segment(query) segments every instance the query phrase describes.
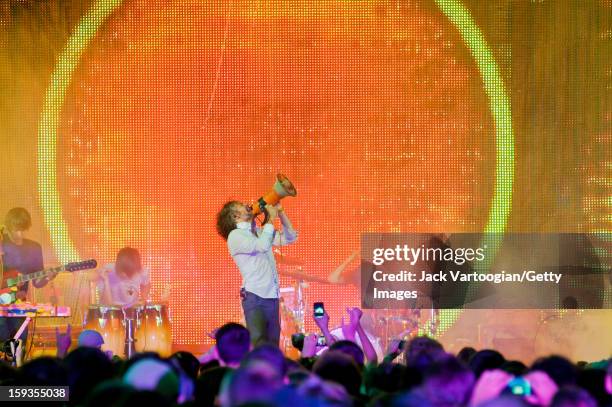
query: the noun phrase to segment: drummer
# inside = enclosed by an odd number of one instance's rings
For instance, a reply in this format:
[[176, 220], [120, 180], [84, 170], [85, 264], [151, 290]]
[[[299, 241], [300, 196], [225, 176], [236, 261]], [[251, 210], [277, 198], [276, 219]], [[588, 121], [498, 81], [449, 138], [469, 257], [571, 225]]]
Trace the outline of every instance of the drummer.
[[149, 300], [150, 284], [150, 273], [147, 268], [143, 268], [141, 260], [141, 256], [137, 249], [129, 247], [125, 247], [118, 252], [115, 263], [110, 263], [99, 269], [95, 278], [101, 305], [118, 305], [124, 307], [128, 307], [140, 302]]

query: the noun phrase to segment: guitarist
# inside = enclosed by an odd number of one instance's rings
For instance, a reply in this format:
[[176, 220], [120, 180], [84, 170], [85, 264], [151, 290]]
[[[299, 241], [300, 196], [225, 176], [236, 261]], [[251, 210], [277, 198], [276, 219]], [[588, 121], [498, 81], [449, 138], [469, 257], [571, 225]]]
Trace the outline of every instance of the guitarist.
[[[23, 208], [13, 208], [6, 213], [5, 222], [5, 226], [2, 231], [1, 236], [0, 253], [2, 262], [0, 272], [11, 270], [15, 270], [22, 274], [28, 274], [42, 270], [44, 268], [43, 261], [42, 249], [39, 243], [25, 238], [25, 232], [31, 228], [31, 217], [28, 211]], [[4, 341], [13, 337], [23, 322], [24, 318], [0, 318], [0, 341]], [[38, 288], [42, 287], [55, 277], [55, 273], [49, 276], [33, 281], [34, 286]], [[25, 300], [28, 288], [28, 281], [21, 286], [16, 294], [18, 299]], [[27, 337], [27, 328], [23, 333], [20, 339], [25, 340]]]

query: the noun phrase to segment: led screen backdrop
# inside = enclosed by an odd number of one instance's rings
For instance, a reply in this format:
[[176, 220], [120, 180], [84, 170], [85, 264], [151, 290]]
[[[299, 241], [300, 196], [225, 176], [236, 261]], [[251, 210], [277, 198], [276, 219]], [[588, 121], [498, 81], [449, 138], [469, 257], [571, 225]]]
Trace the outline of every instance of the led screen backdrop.
[[[239, 320], [239, 274], [214, 228], [215, 212], [229, 199], [252, 200], [270, 188], [277, 172], [283, 172], [296, 184], [298, 195], [283, 202], [299, 233], [299, 241], [281, 252], [304, 263], [304, 271], [323, 278], [359, 247], [361, 232], [609, 231], [609, 91], [610, 2], [501, 2], [448, 0], [400, 1], [170, 1], [102, 0], [98, 1], [6, 1], [0, 6], [2, 175], [0, 209], [23, 205], [34, 214], [32, 237], [43, 242], [47, 264], [81, 258], [111, 261], [119, 248], [128, 245], [139, 248], [152, 272], [154, 300], [169, 300], [176, 344], [197, 344], [209, 341], [204, 334], [226, 320]], [[311, 283], [306, 290], [308, 301], [323, 300], [336, 324], [344, 307], [359, 304], [359, 291], [355, 286]], [[85, 274], [60, 278], [55, 287], [65, 304], [83, 308], [88, 285]], [[444, 313], [445, 330], [457, 313]], [[282, 286], [290, 286], [293, 280], [282, 277]]]

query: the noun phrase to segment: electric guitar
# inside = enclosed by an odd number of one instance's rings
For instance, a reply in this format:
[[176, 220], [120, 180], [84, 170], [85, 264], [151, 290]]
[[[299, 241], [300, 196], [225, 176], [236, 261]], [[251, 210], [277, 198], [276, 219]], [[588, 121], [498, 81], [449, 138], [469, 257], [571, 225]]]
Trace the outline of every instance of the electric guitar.
[[72, 272], [82, 270], [97, 268], [97, 261], [92, 259], [83, 261], [69, 263], [62, 266], [51, 268], [28, 274], [22, 274], [15, 270], [9, 270], [4, 272], [0, 284], [0, 304], [10, 304], [15, 302], [17, 298], [16, 294], [21, 286], [25, 283], [29, 281], [45, 277], [52, 274], [62, 272]]

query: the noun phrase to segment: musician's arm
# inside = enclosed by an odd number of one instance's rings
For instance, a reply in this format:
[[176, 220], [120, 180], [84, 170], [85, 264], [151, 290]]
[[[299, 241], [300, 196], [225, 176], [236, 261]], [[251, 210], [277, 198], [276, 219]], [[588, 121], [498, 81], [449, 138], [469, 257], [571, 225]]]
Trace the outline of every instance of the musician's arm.
[[109, 270], [106, 268], [104, 268], [99, 271], [99, 277], [97, 281], [97, 288], [99, 296], [100, 303], [108, 305], [113, 303], [110, 290], [111, 291], [108, 274]]
[[[33, 262], [33, 267], [35, 271], [43, 270], [44, 268], [42, 249], [38, 244], [38, 247], [33, 251], [32, 255], [34, 259]], [[45, 286], [51, 279], [55, 277], [55, 275], [49, 276], [38, 279], [32, 280], [32, 284], [37, 288], [41, 288]]]
[[150, 299], [149, 294], [150, 296], [150, 290], [151, 286], [150, 279], [150, 274], [149, 270], [146, 268], [144, 269], [143, 270], [143, 278], [140, 287], [140, 294], [141, 298], [139, 298], [143, 301], [146, 301]]
[[342, 284], [346, 282], [346, 278], [343, 274], [347, 266], [357, 257], [358, 251], [354, 251], [350, 256], [331, 273], [328, 276], [328, 282], [336, 284]]
[[101, 303], [104, 304], [109, 305], [113, 303], [110, 291], [110, 285], [108, 284], [108, 280], [106, 280], [105, 283], [104, 287], [101, 292], [100, 296], [101, 300]]
[[32, 281], [33, 286], [37, 288], [41, 288], [45, 286], [49, 281], [47, 277], [42, 278], [33, 280]]
[[278, 216], [283, 226], [283, 229], [282, 233], [278, 233], [275, 235], [273, 244], [276, 246], [280, 246], [290, 244], [297, 240], [297, 232], [294, 228], [290, 220], [286, 214], [280, 203], [277, 207], [278, 207]]

